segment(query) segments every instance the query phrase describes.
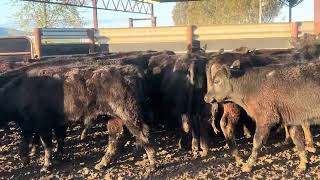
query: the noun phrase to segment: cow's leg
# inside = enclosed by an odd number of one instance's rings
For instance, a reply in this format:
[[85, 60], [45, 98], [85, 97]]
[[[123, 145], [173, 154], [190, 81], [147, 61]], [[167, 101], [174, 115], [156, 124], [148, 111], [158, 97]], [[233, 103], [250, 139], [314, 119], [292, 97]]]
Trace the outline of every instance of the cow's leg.
[[178, 148], [181, 149], [185, 147], [186, 147], [186, 143], [185, 145], [186, 139], [191, 130], [192, 137], [192, 148], [195, 148], [194, 144], [198, 144], [199, 140], [194, 138], [195, 136], [194, 132], [191, 129], [191, 125], [190, 124], [189, 117], [185, 114], [181, 113], [177, 113], [177, 114], [181, 114], [181, 116], [179, 115], [176, 116], [179, 118], [179, 127], [180, 125], [179, 131], [179, 135]]
[[251, 134], [248, 128], [244, 125], [243, 126], [244, 136], [249, 139], [250, 137], [251, 139]]
[[44, 148], [44, 154], [45, 152], [44, 159], [44, 164], [41, 170], [41, 171], [46, 172], [48, 172], [49, 171], [51, 166], [52, 166], [52, 134], [52, 130], [50, 129], [46, 130], [43, 130], [43, 131], [39, 133], [42, 144]]
[[84, 120], [84, 127], [82, 131], [81, 132], [80, 141], [81, 139], [81, 141], [85, 139], [87, 135], [89, 130], [90, 130], [90, 126], [91, 127], [93, 123], [91, 118], [88, 118]]
[[31, 147], [30, 156], [35, 156], [37, 153], [39, 149], [40, 140], [40, 136], [36, 133], [35, 132], [32, 138]]
[[314, 146], [313, 137], [311, 133], [310, 126], [311, 125], [303, 124], [302, 126], [304, 134], [306, 146], [306, 150], [309, 152], [315, 153], [316, 151], [315, 147]]
[[149, 130], [147, 125], [143, 124], [142, 123], [141, 127], [138, 127], [132, 123], [128, 122], [125, 125], [133, 136], [135, 136], [137, 140], [138, 141], [140, 142], [142, 146], [145, 150], [149, 160], [150, 165], [149, 168], [150, 171], [154, 171], [155, 169], [155, 151], [150, 142], [149, 141]]
[[205, 124], [204, 122], [200, 124], [200, 145], [202, 152], [201, 151], [201, 156], [203, 157], [207, 156], [208, 150], [209, 149], [208, 146], [208, 128], [206, 126], [206, 122]]
[[98, 164], [96, 164], [95, 169], [99, 170], [107, 166], [111, 161], [114, 156], [115, 156], [117, 149], [119, 138], [118, 134], [110, 134], [109, 132], [108, 141], [107, 150], [105, 154], [102, 158]]
[[307, 157], [307, 151], [305, 149], [304, 140], [302, 132], [302, 130], [301, 126], [290, 126], [289, 129], [290, 135], [293, 141], [293, 142], [297, 148], [299, 157], [300, 159], [300, 163], [297, 170], [302, 171], [306, 170], [307, 162], [308, 162]]
[[20, 144], [19, 152], [21, 160], [22, 160], [23, 164], [25, 164], [25, 165], [29, 163], [30, 159], [29, 158], [29, 144], [32, 138], [33, 133], [28, 131], [22, 131], [22, 136], [23, 138]]
[[100, 161], [95, 167], [95, 169], [99, 170], [102, 168], [107, 166], [115, 157], [117, 152], [119, 140], [123, 135], [123, 123], [121, 119], [110, 119], [107, 124], [108, 136], [108, 144], [105, 151], [106, 152], [105, 154]]
[[83, 140], [86, 138], [87, 132], [89, 128], [90, 127], [85, 126], [87, 127], [84, 127], [84, 128], [81, 132], [80, 140], [82, 141]]
[[[192, 139], [191, 143], [191, 147], [192, 149], [193, 155], [198, 155], [199, 147], [200, 137], [199, 120], [197, 116], [193, 116], [191, 120], [191, 123], [189, 123], [189, 130], [190, 128], [189, 132], [191, 130]], [[184, 120], [187, 121], [187, 120], [188, 119]], [[187, 118], [186, 116], [185, 118]]]
[[63, 153], [64, 143], [66, 135], [66, 131], [67, 127], [65, 126], [62, 126], [55, 128], [55, 133], [57, 141], [57, 156], [58, 160], [62, 160], [63, 158]]
[[183, 133], [181, 128], [180, 127], [178, 131], [180, 132], [178, 132], [179, 136], [178, 144], [177, 145], [179, 150], [181, 150], [183, 147], [183, 140], [182, 136], [183, 138]]
[[191, 130], [192, 138], [192, 145], [191, 143], [192, 147], [191, 145], [193, 155], [197, 155], [197, 154], [199, 150], [199, 134], [195, 131], [197, 130], [193, 129]]
[[253, 141], [253, 145], [252, 152], [249, 158], [244, 166], [243, 166], [242, 170], [245, 172], [249, 172], [253, 169], [252, 168], [256, 162], [257, 158], [258, 158], [258, 154], [260, 150], [263, 145], [263, 143], [267, 140], [270, 130], [271, 126], [265, 125], [267, 126], [257, 125], [256, 130]]
[[288, 128], [289, 127], [285, 124], [284, 126], [283, 124], [285, 131], [285, 143], [289, 143], [290, 141], [290, 134]]
[[215, 133], [218, 134], [220, 132], [217, 128], [215, 122], [217, 120], [216, 116], [217, 118], [218, 108], [218, 104], [216, 103], [212, 105], [211, 106], [211, 125]]
[[226, 113], [224, 113], [220, 121], [220, 125], [223, 133], [226, 139], [227, 143], [228, 146], [232, 155], [236, 160], [237, 165], [241, 165], [243, 161], [238, 150], [237, 145], [235, 141], [235, 136], [234, 132], [235, 122], [229, 118], [228, 114]]
[[187, 144], [190, 143], [186, 140], [190, 137], [188, 137], [188, 133], [185, 132], [185, 130], [184, 132], [182, 128], [179, 128], [178, 131], [178, 139], [179, 137], [178, 143], [177, 145], [179, 150], [185, 149], [191, 144]]

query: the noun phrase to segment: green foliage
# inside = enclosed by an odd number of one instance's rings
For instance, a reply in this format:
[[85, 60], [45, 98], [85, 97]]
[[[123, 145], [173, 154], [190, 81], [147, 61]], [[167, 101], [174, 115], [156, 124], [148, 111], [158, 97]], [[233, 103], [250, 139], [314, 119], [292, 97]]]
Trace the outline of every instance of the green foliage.
[[28, 2], [24, 2], [17, 0], [13, 0], [13, 5], [17, 7], [16, 12], [14, 15], [14, 18], [22, 30], [31, 31], [32, 28], [37, 27], [43, 28], [44, 27], [50, 28], [51, 27], [82, 27], [84, 24], [84, 20], [81, 16], [80, 13], [76, 7], [60, 5], [47, 4], [43, 3]]
[[[222, 24], [236, 24], [259, 23], [259, 0], [204, 0], [202, 1], [177, 2], [175, 7], [172, 13], [175, 25], [199, 25]], [[283, 5], [279, 0], [262, 0], [263, 5], [262, 8], [262, 22], [269, 22], [273, 20], [273, 18], [277, 16], [280, 10]]]

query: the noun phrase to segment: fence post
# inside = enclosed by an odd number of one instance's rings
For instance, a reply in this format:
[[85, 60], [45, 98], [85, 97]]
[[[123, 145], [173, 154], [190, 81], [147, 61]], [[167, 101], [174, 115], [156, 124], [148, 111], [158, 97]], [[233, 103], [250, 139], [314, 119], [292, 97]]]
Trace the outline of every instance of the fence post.
[[42, 29], [40, 28], [35, 28], [33, 29], [34, 39], [34, 53], [35, 51], [34, 57], [36, 58], [40, 58], [42, 56], [41, 47], [41, 41]]
[[187, 45], [188, 49], [192, 49], [193, 47], [193, 38], [194, 34], [193, 29], [194, 29], [193, 25], [189, 25], [188, 27], [187, 25], [187, 35], [186, 33], [187, 37]]
[[133, 28], [133, 18], [129, 18], [129, 28]]
[[95, 30], [93, 27], [92, 29], [88, 29], [87, 32], [88, 37], [90, 42], [89, 53], [90, 54], [95, 52]]
[[154, 16], [152, 16], [151, 19], [151, 23], [152, 27], [156, 27], [157, 26], [157, 22], [156, 19], [158, 19]]
[[291, 24], [290, 22], [291, 28], [291, 38], [298, 38], [299, 30], [298, 23], [296, 22], [292, 22]]
[[314, 0], [314, 32], [316, 35], [320, 34], [320, 0]]

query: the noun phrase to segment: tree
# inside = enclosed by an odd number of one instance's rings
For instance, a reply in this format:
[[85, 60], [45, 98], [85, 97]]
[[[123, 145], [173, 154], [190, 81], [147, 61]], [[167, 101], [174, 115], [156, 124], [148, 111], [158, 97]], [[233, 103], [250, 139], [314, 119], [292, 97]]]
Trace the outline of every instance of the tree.
[[17, 11], [14, 15], [14, 18], [22, 30], [29, 31], [34, 27], [41, 27], [39, 28], [48, 27], [46, 28], [55, 27], [82, 27], [84, 24], [84, 20], [81, 16], [80, 13], [76, 7], [60, 5], [48, 4], [44, 3], [28, 2], [23, 2], [18, 0], [14, 0], [13, 3], [17, 7]]
[[[174, 22], [177, 25], [186, 25], [219, 24], [236, 24], [259, 23], [259, 0], [206, 0], [202, 1], [197, 1], [181, 2], [177, 2], [172, 13]], [[262, 0], [262, 22], [269, 22], [273, 20], [273, 18], [277, 16], [280, 10], [283, 5], [283, 3], [278, 0]]]

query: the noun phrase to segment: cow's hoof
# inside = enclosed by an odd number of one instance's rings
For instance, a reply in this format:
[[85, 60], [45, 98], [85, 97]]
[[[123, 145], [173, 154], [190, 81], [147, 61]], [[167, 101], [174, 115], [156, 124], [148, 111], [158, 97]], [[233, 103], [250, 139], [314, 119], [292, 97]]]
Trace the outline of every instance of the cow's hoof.
[[285, 139], [284, 144], [286, 145], [290, 143], [291, 139], [290, 137], [286, 138]]
[[39, 150], [37, 146], [32, 146], [32, 148], [30, 154], [29, 154], [31, 157], [36, 155], [37, 153], [38, 155]]
[[45, 166], [41, 168], [40, 172], [43, 173], [50, 173], [51, 169], [51, 166]]
[[105, 166], [106, 168], [106, 165], [99, 163], [97, 164], [96, 164], [94, 168], [99, 171], [103, 169]]
[[199, 147], [198, 144], [199, 144], [197, 140], [192, 140], [192, 148], [191, 146], [192, 152], [198, 153], [197, 152], [199, 151]]
[[192, 151], [193, 158], [194, 157], [198, 157], [198, 151]]
[[182, 143], [180, 139], [179, 142], [177, 144], [179, 150], [182, 150]]
[[246, 133], [245, 136], [248, 140], [249, 139], [251, 138], [251, 134], [250, 133]]
[[306, 150], [311, 153], [315, 153], [316, 152], [316, 148], [312, 145], [310, 145], [306, 147]]
[[244, 166], [244, 163], [242, 159], [243, 158], [237, 158], [236, 161], [236, 166], [241, 167], [243, 164]]
[[251, 172], [252, 170], [252, 166], [247, 164], [244, 164], [242, 168], [242, 171], [245, 172]]
[[206, 150], [202, 150], [201, 155], [201, 157], [206, 157], [208, 153], [208, 151]]
[[306, 171], [307, 167], [306, 163], [300, 163], [298, 167], [298, 172], [301, 173]]
[[152, 173], [156, 172], [156, 166], [154, 165], [150, 165], [147, 170], [148, 173]]
[[81, 142], [82, 141], [86, 138], [86, 134], [83, 132], [82, 131], [80, 138]]

